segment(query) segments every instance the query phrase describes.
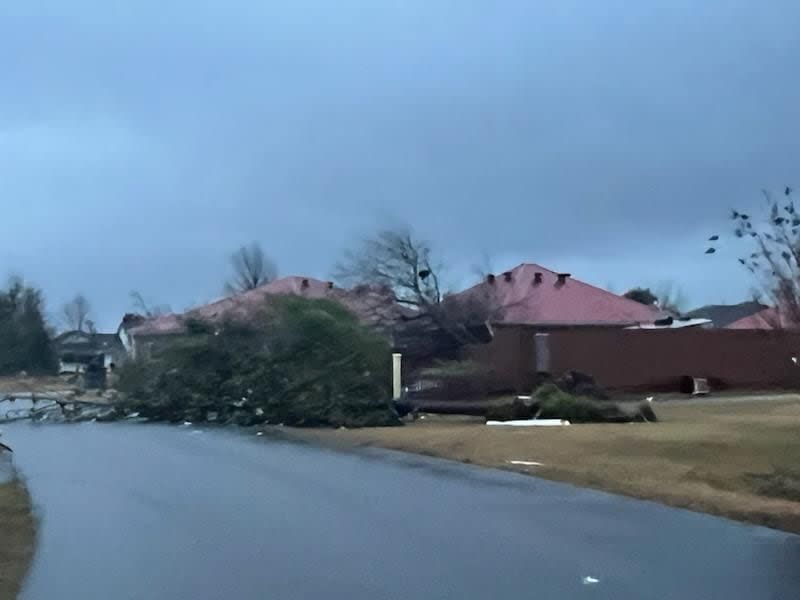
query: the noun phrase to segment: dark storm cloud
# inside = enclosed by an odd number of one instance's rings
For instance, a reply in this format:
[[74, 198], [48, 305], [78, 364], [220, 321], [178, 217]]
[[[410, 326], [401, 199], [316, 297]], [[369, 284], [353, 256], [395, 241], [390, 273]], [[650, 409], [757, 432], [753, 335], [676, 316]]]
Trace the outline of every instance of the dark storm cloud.
[[21, 271], [44, 286], [53, 305], [80, 289], [94, 301], [104, 326], [113, 326], [133, 287], [178, 309], [220, 292], [227, 253], [239, 244], [258, 238], [286, 272], [326, 276], [338, 252], [353, 238], [386, 221], [408, 221], [446, 253], [457, 281], [487, 251], [500, 270], [525, 259], [567, 269], [594, 283], [618, 287], [674, 280], [697, 302], [740, 299], [750, 286], [735, 266], [735, 247], [704, 261], [703, 239], [724, 227], [727, 208], [757, 203], [758, 189], [796, 180], [800, 144], [794, 131], [800, 111], [798, 6], [795, 2], [658, 3], [652, 8], [620, 2], [284, 2], [111, 2], [20, 2], [0, 7], [0, 190], [4, 207], [1, 253], [8, 271]]

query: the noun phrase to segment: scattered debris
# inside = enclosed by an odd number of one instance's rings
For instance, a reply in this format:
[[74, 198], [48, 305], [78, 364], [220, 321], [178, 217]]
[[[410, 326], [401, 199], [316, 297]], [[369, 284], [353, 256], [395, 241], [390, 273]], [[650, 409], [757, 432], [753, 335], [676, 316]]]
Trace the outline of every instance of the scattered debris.
[[706, 395], [710, 393], [710, 387], [706, 378], [701, 378], [693, 377], [693, 390], [692, 395], [696, 396], [699, 395]]
[[591, 576], [586, 576], [582, 578], [582, 583], [585, 585], [591, 585], [599, 583], [598, 579]]
[[538, 462], [534, 461], [518, 460], [509, 460], [507, 462], [513, 465], [532, 466], [543, 466], [543, 463]]
[[493, 426], [507, 426], [528, 427], [532, 427], [536, 426], [541, 427], [568, 426], [571, 424], [569, 420], [553, 419], [526, 419], [524, 420], [494, 421], [492, 420], [486, 422], [486, 425]]

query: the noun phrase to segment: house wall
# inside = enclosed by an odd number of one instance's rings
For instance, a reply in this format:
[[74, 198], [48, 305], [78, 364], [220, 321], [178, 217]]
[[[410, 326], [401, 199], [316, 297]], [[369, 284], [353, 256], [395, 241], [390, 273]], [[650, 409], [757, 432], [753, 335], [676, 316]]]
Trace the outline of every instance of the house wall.
[[[576, 328], [548, 332], [547, 344], [550, 372], [557, 375], [571, 369], [593, 375], [600, 384], [609, 388], [630, 389], [677, 390], [682, 376], [707, 377], [717, 386], [746, 389], [800, 386], [800, 367], [791, 362], [794, 355], [800, 359], [800, 333], [781, 331], [734, 330], [693, 328], [673, 330], [627, 330]], [[528, 327], [497, 329], [494, 341], [484, 347], [469, 348], [468, 356], [489, 366], [495, 374], [496, 386], [505, 384], [519, 391], [529, 390], [536, 377], [536, 353], [533, 341], [536, 330]]]

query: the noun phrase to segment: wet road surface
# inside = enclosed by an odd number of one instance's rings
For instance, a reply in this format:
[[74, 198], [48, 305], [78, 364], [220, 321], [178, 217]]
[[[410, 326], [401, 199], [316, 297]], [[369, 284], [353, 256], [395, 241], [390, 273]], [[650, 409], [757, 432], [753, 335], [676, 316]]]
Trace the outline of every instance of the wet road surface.
[[39, 425], [17, 423], [4, 427], [4, 440], [14, 447], [17, 466], [27, 480], [41, 523], [36, 557], [21, 597], [25, 600], [80, 599], [84, 600], [325, 599], [567, 599], [580, 598], [712, 600], [800, 598], [800, 537], [508, 473], [385, 452], [339, 453], [227, 431], [200, 431], [178, 427], [115, 424]]

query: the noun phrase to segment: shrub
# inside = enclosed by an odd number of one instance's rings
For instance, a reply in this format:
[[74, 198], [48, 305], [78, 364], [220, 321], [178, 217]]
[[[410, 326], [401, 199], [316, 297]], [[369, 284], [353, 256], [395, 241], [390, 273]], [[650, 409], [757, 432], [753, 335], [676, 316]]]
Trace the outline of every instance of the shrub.
[[538, 414], [539, 418], [564, 419], [574, 423], [608, 422], [615, 423], [630, 422], [635, 420], [634, 416], [623, 411], [617, 404], [603, 401], [598, 401], [580, 396], [575, 396], [563, 391], [554, 384], [545, 384], [535, 391], [534, 396], [539, 402], [539, 409]]

